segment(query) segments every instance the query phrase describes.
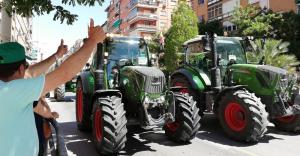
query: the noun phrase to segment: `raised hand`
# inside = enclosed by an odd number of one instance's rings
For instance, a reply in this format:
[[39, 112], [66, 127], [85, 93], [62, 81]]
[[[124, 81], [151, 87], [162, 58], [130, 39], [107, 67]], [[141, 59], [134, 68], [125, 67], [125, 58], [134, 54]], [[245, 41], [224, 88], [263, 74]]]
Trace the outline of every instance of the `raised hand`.
[[64, 41], [65, 40], [61, 39], [61, 42], [57, 50], [56, 55], [56, 56], [60, 58], [61, 57], [65, 54], [67, 53], [68, 49], [67, 45], [64, 45]]
[[88, 27], [88, 38], [98, 43], [103, 41], [105, 39], [106, 35], [102, 27], [98, 26], [99, 25], [95, 26], [94, 25], [94, 21], [92, 18], [90, 21], [90, 25]]

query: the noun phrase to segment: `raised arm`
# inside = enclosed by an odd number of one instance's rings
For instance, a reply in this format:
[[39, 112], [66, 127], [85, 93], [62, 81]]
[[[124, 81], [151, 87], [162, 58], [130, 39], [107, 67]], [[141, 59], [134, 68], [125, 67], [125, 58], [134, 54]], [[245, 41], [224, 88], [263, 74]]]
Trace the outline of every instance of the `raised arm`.
[[43, 91], [42, 96], [46, 94], [48, 92], [54, 89], [58, 86], [65, 83], [66, 82], [73, 78], [84, 66], [88, 60], [94, 48], [96, 48], [97, 43], [102, 42], [105, 38], [105, 34], [102, 28], [99, 26], [94, 27], [94, 22], [91, 18], [89, 29], [88, 27], [88, 36], [89, 36], [87, 40], [80, 49], [63, 62], [58, 68], [46, 75], [45, 83]]
[[68, 49], [66, 45], [64, 45], [64, 41], [62, 39], [59, 48], [58, 46], [57, 52], [52, 55], [46, 59], [36, 64], [29, 66], [29, 67], [25, 72], [25, 78], [29, 78], [38, 76], [42, 74], [45, 74], [53, 63], [56, 61], [56, 58], [60, 58], [67, 52], [67, 48]]

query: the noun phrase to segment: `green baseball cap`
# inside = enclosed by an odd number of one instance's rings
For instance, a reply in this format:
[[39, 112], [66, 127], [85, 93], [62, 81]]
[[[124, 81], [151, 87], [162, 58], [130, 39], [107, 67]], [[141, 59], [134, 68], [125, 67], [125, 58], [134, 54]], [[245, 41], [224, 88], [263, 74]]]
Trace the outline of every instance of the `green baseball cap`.
[[26, 58], [25, 54], [25, 50], [23, 46], [20, 44], [16, 42], [7, 42], [5, 43], [1, 43], [0, 46], [0, 64], [6, 64], [18, 62], [24, 60]]

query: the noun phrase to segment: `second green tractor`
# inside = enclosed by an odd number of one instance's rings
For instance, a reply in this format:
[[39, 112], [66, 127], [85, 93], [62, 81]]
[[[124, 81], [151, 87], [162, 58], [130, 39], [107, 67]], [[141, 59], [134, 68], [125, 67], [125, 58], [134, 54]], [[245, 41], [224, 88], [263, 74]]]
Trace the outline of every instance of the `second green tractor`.
[[179, 91], [183, 93], [190, 93], [198, 103], [202, 116], [206, 112], [214, 112], [217, 116], [223, 129], [228, 136], [238, 141], [251, 142], [256, 142], [263, 137], [267, 129], [269, 121], [273, 122], [276, 128], [286, 131], [298, 131], [300, 128], [300, 111], [299, 107], [300, 101], [299, 90], [296, 81], [296, 77], [283, 69], [267, 65], [247, 64], [246, 54], [244, 49], [246, 49], [246, 42], [242, 38], [232, 37], [216, 37], [212, 35], [200, 36], [187, 41], [183, 44], [184, 49], [185, 59], [184, 64], [171, 75], [171, 86], [187, 86]]

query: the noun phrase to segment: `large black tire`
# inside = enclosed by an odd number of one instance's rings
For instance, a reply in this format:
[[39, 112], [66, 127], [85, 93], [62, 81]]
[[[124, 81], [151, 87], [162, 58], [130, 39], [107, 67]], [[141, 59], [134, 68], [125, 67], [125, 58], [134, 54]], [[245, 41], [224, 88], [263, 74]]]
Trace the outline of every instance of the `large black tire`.
[[229, 91], [224, 94], [219, 102], [218, 115], [221, 125], [229, 137], [235, 140], [240, 141], [252, 143], [258, 142], [260, 138], [262, 138], [267, 130], [268, 120], [268, 114], [265, 109], [265, 105], [262, 104], [259, 97], [258, 99], [255, 94], [251, 93], [244, 89], [241, 90]]
[[64, 101], [65, 99], [65, 85], [62, 85], [58, 87], [54, 90], [54, 97], [56, 100], [57, 101]]
[[194, 101], [192, 96], [189, 96], [189, 94], [183, 94], [175, 93], [175, 107], [176, 105], [175, 114], [175, 122], [169, 123], [164, 126], [165, 133], [170, 139], [179, 143], [186, 143], [188, 142], [195, 137], [200, 127], [200, 122], [201, 117], [199, 114], [199, 109], [197, 106], [196, 101]]
[[88, 98], [86, 94], [84, 94], [82, 86], [82, 82], [80, 80], [77, 82], [76, 89], [76, 114], [77, 128], [81, 131], [89, 131], [92, 129], [91, 118], [90, 119], [91, 115], [88, 105]]
[[183, 76], [179, 75], [173, 77], [171, 81], [171, 86], [174, 87], [186, 87], [182, 89], [181, 88], [180, 93], [189, 93], [190, 96], [193, 96], [193, 98], [197, 103], [199, 109], [200, 109], [199, 113], [202, 117], [204, 111], [206, 108], [205, 102], [201, 102], [200, 94], [197, 94], [197, 91], [194, 89], [193, 89], [191, 84], [187, 78]]
[[106, 96], [108, 97], [98, 98], [94, 101], [93, 116], [93, 140], [95, 144], [97, 151], [101, 154], [115, 154], [122, 150], [125, 146], [127, 130], [126, 123], [127, 125], [126, 113], [124, 109], [124, 105], [122, 102], [121, 98], [114, 96]]
[[190, 83], [187, 78], [183, 77], [185, 76], [178, 75], [178, 76], [173, 77], [171, 81], [171, 86], [173, 87], [178, 86], [183, 87], [187, 87], [180, 90], [181, 93], [189, 93], [189, 95], [193, 96], [193, 97], [198, 103], [197, 98], [198, 100], [198, 96], [196, 92], [192, 87]]
[[276, 128], [283, 131], [292, 132], [299, 132], [300, 130], [300, 114], [296, 114], [298, 115], [295, 115], [284, 117], [274, 119], [273, 122]]

